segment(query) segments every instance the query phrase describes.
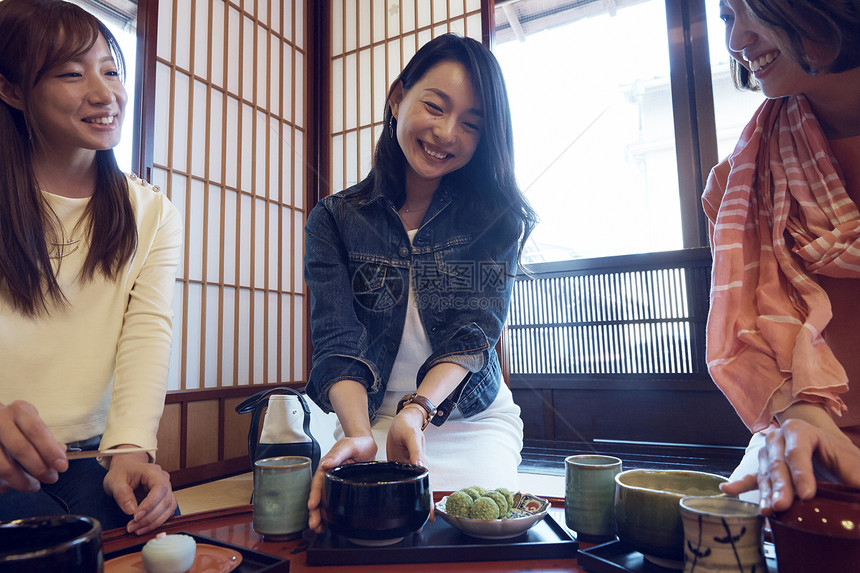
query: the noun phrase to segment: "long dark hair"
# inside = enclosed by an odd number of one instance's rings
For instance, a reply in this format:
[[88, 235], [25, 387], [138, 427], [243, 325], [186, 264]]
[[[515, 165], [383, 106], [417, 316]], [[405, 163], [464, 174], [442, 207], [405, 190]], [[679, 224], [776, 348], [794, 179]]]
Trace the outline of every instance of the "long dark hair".
[[[9, 299], [13, 307], [31, 317], [47, 311], [50, 303], [64, 303], [65, 299], [56, 278], [51, 261], [49, 244], [56, 241], [59, 222], [44, 198], [34, 174], [32, 156], [42, 136], [31, 112], [31, 92], [47, 71], [86, 52], [103, 36], [123, 77], [124, 61], [116, 39], [99, 20], [78, 6], [57, 0], [3, 0], [0, 4], [0, 74], [20, 91], [24, 109], [19, 110], [3, 102], [0, 106], [0, 159], [4, 164], [0, 174], [0, 296]], [[96, 151], [96, 189], [81, 218], [90, 247], [82, 269], [81, 280], [91, 280], [97, 271], [114, 279], [120, 269], [134, 254], [137, 242], [137, 231], [126, 179], [117, 164], [113, 150]]]
[[[822, 72], [835, 73], [847, 71], [860, 66], [860, 0], [745, 0], [754, 15], [764, 23], [785, 33], [789, 41], [790, 49], [789, 56], [796, 60], [805, 72], [812, 75]], [[735, 86], [746, 89], [757, 89], [758, 85], [750, 72], [733, 58], [730, 65]], [[809, 54], [805, 44], [813, 44], [824, 48], [834, 58], [828, 62], [822, 62]]]
[[[459, 63], [469, 72], [474, 91], [481, 96], [483, 119], [479, 143], [471, 160], [466, 166], [444, 177], [460, 190], [466, 190], [457, 198], [464, 207], [456, 212], [460, 220], [474, 224], [475, 220], [491, 222], [496, 231], [519, 240], [520, 252], [537, 221], [537, 216], [520, 190], [515, 177], [511, 116], [502, 70], [493, 54], [478, 41], [453, 34], [444, 34], [433, 39], [421, 47], [401, 72], [388, 94], [389, 102], [396, 85], [401, 84], [404, 91], [409, 89], [437, 64], [450, 61]], [[392, 119], [392, 108], [386, 104], [382, 134], [377, 143], [369, 179], [373, 183], [372, 188], [384, 194], [399, 207], [405, 201], [405, 176], [406, 160], [394, 133], [389, 133], [388, 127]]]

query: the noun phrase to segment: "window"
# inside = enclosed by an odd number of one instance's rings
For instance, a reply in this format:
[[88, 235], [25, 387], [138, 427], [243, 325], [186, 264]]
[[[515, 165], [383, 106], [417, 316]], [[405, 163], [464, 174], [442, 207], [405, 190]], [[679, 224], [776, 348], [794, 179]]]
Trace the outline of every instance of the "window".
[[[698, 202], [705, 176], [715, 160], [730, 152], [743, 126], [761, 100], [761, 95], [736, 91], [731, 82], [717, 0], [517, 0], [495, 3], [496, 33], [494, 51], [504, 71], [511, 101], [519, 182], [541, 219], [524, 253], [524, 262], [531, 263], [671, 250], [704, 245]], [[704, 45], [710, 47], [716, 114], [689, 79], [706, 73], [707, 59], [697, 68]], [[703, 14], [707, 3], [707, 45], [697, 35], [697, 14]], [[717, 147], [709, 156], [708, 140], [715, 115]], [[688, 157], [694, 154], [698, 169], [690, 171]], [[690, 93], [673, 93], [680, 85]]]

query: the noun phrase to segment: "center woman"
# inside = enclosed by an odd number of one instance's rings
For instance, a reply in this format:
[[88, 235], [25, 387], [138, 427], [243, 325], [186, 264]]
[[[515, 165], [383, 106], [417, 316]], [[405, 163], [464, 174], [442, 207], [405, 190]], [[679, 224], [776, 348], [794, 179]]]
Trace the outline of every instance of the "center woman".
[[493, 55], [477, 41], [448, 34], [428, 42], [415, 55], [389, 89], [381, 135], [369, 175], [357, 185], [321, 200], [310, 213], [305, 230], [305, 278], [310, 292], [313, 362], [308, 385], [309, 396], [326, 412], [334, 411], [338, 417], [337, 442], [321, 461], [309, 498], [311, 528], [321, 529], [319, 507], [324, 471], [340, 464], [381, 459], [428, 466], [432, 488], [451, 491], [471, 485], [516, 488], [523, 429], [519, 410], [503, 380], [495, 348], [508, 313], [513, 279], [524, 242], [535, 225], [536, 217], [515, 181], [510, 113], [502, 72]]

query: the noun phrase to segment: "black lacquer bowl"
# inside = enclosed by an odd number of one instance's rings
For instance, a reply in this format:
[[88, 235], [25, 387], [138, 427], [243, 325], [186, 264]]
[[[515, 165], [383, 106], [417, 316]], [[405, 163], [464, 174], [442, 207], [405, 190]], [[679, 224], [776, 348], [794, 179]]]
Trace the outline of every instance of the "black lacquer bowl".
[[323, 516], [326, 523], [332, 531], [359, 545], [381, 546], [396, 543], [408, 535], [421, 529], [429, 517], [432, 501], [428, 470], [421, 466], [389, 462], [365, 462], [339, 466], [326, 473], [324, 485]]
[[31, 573], [35, 571], [61, 571], [94, 572], [102, 570], [103, 557], [100, 522], [92, 518], [72, 515], [56, 515], [58, 516], [35, 517], [0, 523], [0, 571], [7, 573]]

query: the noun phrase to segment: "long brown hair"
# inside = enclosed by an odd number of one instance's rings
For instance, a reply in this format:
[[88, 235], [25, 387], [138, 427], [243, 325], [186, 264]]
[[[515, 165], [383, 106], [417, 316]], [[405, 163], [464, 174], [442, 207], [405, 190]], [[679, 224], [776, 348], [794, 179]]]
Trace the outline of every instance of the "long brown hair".
[[[34, 174], [32, 155], [41, 135], [31, 113], [30, 93], [47, 71], [86, 52], [102, 37], [107, 43], [122, 76], [124, 72], [124, 61], [116, 39], [99, 20], [78, 6], [57, 0], [3, 0], [0, 4], [0, 74], [20, 91], [24, 110], [18, 110], [4, 102], [0, 104], [0, 157], [4, 164], [0, 172], [0, 297], [7, 298], [15, 308], [32, 317], [48, 311], [49, 303], [65, 303], [65, 298], [57, 281], [51, 261], [49, 244], [55, 241], [59, 222], [44, 198]], [[89, 251], [83, 266], [81, 280], [91, 280], [98, 271], [113, 279], [134, 254], [137, 244], [137, 232], [133, 209], [128, 194], [128, 184], [116, 161], [113, 150], [96, 151], [96, 187], [81, 219], [89, 244]]]

